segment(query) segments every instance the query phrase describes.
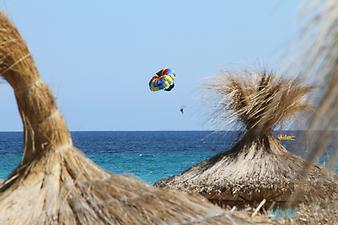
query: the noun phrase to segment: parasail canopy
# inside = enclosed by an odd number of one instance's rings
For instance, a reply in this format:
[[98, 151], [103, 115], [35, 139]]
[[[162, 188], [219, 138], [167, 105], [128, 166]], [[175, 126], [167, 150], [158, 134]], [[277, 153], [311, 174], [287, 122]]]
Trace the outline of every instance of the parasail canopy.
[[174, 88], [174, 80], [176, 77], [176, 76], [171, 69], [168, 68], [164, 68], [159, 71], [153, 76], [149, 82], [149, 87], [151, 91], [157, 91], [161, 90], [170, 91]]

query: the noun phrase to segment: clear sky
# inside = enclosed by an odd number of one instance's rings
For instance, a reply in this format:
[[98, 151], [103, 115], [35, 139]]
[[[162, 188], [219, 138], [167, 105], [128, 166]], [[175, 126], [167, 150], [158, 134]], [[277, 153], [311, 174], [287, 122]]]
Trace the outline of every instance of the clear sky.
[[[52, 1], [34, 0], [30, 1], [8, 0], [0, 0], [0, 7], [18, 27], [28, 44], [38, 66], [42, 78], [53, 90], [60, 110], [64, 116], [71, 130], [203, 130], [212, 128], [207, 122], [211, 111], [201, 100], [201, 86], [206, 78], [216, 74], [223, 69], [246, 66], [268, 65], [272, 68], [278, 70], [280, 66], [279, 53], [285, 49], [294, 33], [295, 16], [299, 7], [299, 1], [265, 0], [228, 0], [154, 0], [135, 1], [128, 0], [118, 1], [108, 0], [94, 1], [66, 0]], [[12, 91], [6, 82], [0, 81], [0, 102], [1, 108], [0, 131], [23, 130]], [[169, 67], [175, 70], [177, 76], [175, 88], [170, 92], [151, 92], [148, 88], [148, 82], [154, 72], [163, 67]], [[180, 105], [186, 105], [184, 116], [179, 111]]]

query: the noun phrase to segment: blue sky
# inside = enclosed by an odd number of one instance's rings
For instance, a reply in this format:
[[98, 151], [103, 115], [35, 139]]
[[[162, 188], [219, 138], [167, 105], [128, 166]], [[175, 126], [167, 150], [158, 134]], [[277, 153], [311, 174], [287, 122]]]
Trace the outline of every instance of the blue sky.
[[[214, 128], [207, 122], [210, 114], [210, 109], [201, 99], [201, 86], [206, 78], [216, 74], [223, 69], [247, 66], [267, 65], [273, 69], [279, 70], [281, 66], [280, 54], [287, 47], [290, 40], [295, 34], [296, 13], [299, 8], [299, 1], [261, 0], [253, 1], [235, 0], [231, 1], [217, 0], [204, 1], [200, 0], [189, 0], [99, 1], [48, 1], [36, 0], [32, 1], [0, 0], [0, 7], [17, 26], [27, 42], [39, 68], [42, 79], [50, 86], [56, 97], [58, 105], [71, 130], [202, 130]], [[0, 131], [23, 130], [12, 91], [7, 83], [0, 81], [0, 98], [1, 110]], [[169, 67], [175, 70], [177, 76], [175, 88], [170, 92], [149, 92], [148, 82], [154, 72], [163, 67]], [[179, 109], [182, 104], [186, 106], [184, 115], [180, 114]]]

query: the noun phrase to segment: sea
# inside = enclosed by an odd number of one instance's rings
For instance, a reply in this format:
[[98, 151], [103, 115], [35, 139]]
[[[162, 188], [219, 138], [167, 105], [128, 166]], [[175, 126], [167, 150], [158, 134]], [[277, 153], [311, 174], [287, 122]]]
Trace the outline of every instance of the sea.
[[[106, 170], [112, 173], [134, 176], [142, 180], [147, 183], [152, 184], [160, 179], [180, 173], [191, 166], [204, 160], [224, 150], [230, 149], [242, 136], [244, 132], [238, 131], [83, 131], [79, 132], [71, 132], [74, 145], [80, 149], [92, 160]], [[0, 179], [4, 179], [12, 172], [22, 159], [23, 151], [23, 132], [0, 132]], [[281, 134], [294, 135], [295, 141], [282, 141], [286, 148], [290, 151], [305, 158], [310, 147], [309, 147], [306, 140], [304, 142], [303, 131], [289, 131], [277, 132], [276, 130], [275, 135]], [[338, 141], [338, 132], [335, 132], [333, 140], [328, 146], [321, 156], [316, 159], [316, 162], [325, 166], [329, 160], [333, 157]], [[336, 161], [335, 170], [338, 171], [338, 164]]]

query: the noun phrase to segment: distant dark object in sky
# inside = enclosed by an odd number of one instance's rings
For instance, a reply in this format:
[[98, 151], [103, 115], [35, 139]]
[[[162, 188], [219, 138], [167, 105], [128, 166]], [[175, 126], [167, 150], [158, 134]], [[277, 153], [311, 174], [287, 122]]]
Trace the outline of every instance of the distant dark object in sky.
[[185, 111], [186, 106], [182, 105], [181, 107], [180, 105], [180, 111], [183, 115], [184, 113], [184, 109]]

